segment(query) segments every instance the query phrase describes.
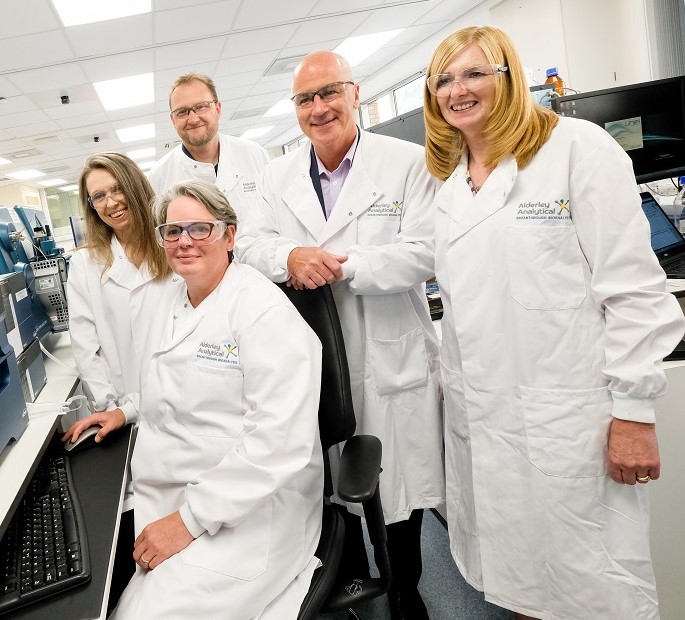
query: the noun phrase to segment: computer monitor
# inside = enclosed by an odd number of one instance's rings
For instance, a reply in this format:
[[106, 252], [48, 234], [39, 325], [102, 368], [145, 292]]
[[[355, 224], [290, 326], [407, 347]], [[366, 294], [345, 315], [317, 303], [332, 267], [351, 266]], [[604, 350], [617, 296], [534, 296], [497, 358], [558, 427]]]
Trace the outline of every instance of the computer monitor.
[[638, 184], [685, 174], [685, 76], [553, 98], [553, 109], [562, 116], [574, 117], [588, 120], [602, 127], [614, 137], [632, 159], [635, 176]]

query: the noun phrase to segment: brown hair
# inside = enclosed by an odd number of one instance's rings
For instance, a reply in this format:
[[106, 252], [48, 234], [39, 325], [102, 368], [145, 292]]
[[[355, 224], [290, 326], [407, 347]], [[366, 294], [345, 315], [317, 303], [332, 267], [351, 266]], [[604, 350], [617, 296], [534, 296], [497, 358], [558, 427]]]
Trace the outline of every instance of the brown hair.
[[[492, 26], [464, 28], [450, 35], [439, 44], [434, 53], [428, 68], [426, 78], [441, 73], [453, 58], [472, 45], [478, 45], [491, 63], [509, 67], [506, 72], [497, 76], [495, 105], [485, 128], [485, 135], [488, 145], [486, 165], [494, 167], [508, 155], [514, 156], [520, 169], [525, 167], [548, 139], [559, 118], [555, 113], [533, 103], [521, 61], [510, 38], [504, 31]], [[436, 96], [432, 95], [424, 82], [424, 119], [426, 130], [426, 162], [430, 173], [442, 180], [447, 179], [459, 162], [467, 147], [466, 142], [461, 132], [447, 123], [440, 112]]]
[[95, 209], [90, 205], [86, 183], [88, 175], [95, 170], [105, 170], [113, 176], [126, 198], [130, 220], [129, 227], [137, 233], [131, 236], [127, 252], [133, 262], [145, 263], [153, 278], [161, 278], [171, 273], [164, 252], [156, 243], [154, 237], [154, 227], [150, 204], [154, 196], [154, 191], [141, 169], [127, 156], [113, 152], [104, 152], [92, 156], [87, 159], [79, 179], [79, 196], [86, 225], [86, 247], [96, 261], [103, 265], [103, 272], [113, 264], [111, 242], [113, 231], [99, 216]]
[[171, 97], [175, 89], [180, 86], [188, 84], [197, 80], [207, 86], [210, 91], [213, 100], [219, 101], [215, 85], [212, 79], [208, 75], [192, 72], [190, 73], [182, 74], [175, 79], [171, 87], [169, 94], [169, 107], [171, 110]]

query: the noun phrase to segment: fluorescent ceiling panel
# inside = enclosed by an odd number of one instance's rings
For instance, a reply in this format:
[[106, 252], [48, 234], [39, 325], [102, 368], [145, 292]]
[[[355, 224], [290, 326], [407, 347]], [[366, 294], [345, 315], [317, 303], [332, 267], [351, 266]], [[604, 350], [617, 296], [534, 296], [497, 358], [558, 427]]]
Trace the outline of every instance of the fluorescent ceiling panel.
[[45, 175], [45, 173], [37, 170], [31, 169], [27, 169], [5, 174], [7, 177], [19, 180], [27, 180], [37, 178]]
[[119, 129], [116, 130], [117, 135], [122, 143], [130, 142], [138, 140], [153, 138], [155, 137], [155, 126], [154, 123], [148, 124], [125, 128]]
[[157, 162], [154, 160], [149, 160], [147, 161], [141, 162], [137, 162], [138, 167], [143, 171], [148, 170]]
[[289, 99], [284, 99], [275, 103], [263, 116], [264, 118], [291, 114], [295, 114], [295, 110], [293, 102]]
[[83, 0], [52, 0], [61, 20], [65, 27], [104, 21], [151, 12], [151, 0], [116, 0], [107, 2], [103, 1]]
[[154, 146], [149, 148], [139, 149], [126, 152], [127, 156], [134, 160], [140, 159], [144, 159], [154, 157], [156, 152]]
[[70, 184], [58, 188], [63, 191], [71, 191], [76, 190], [75, 194], [76, 193], [78, 193], [78, 185], [74, 184]]
[[93, 83], [93, 85], [103, 106], [107, 110], [115, 110], [154, 102], [154, 84], [153, 73], [146, 73], [127, 77]]
[[388, 31], [346, 38], [341, 44], [336, 47], [334, 51], [342, 56], [349, 62], [350, 66], [356, 66], [362, 62], [391, 40], [401, 33], [405, 29], [398, 29]]
[[239, 138], [246, 139], [252, 139], [260, 137], [266, 134], [274, 128], [273, 124], [272, 126], [268, 126], [255, 128], [250, 129], [244, 132]]
[[49, 179], [47, 180], [38, 182], [40, 186], [41, 185], [45, 187], [51, 187], [59, 185], [61, 185], [67, 182], [65, 179]]

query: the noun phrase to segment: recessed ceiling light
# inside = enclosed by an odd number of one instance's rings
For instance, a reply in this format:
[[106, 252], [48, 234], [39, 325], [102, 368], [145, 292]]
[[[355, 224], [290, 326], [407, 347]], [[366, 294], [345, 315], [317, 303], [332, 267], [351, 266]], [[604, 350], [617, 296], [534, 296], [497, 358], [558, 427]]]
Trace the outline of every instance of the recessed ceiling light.
[[351, 66], [356, 66], [402, 32], [404, 29], [394, 30], [351, 37], [344, 40], [341, 44], [336, 47], [334, 51], [345, 58]]
[[31, 169], [27, 169], [5, 174], [7, 177], [19, 180], [27, 180], [37, 178], [45, 175], [45, 173], [37, 170]]
[[154, 124], [148, 124], [125, 128], [119, 129], [116, 130], [117, 135], [122, 143], [145, 139], [154, 138], [155, 134], [155, 125]]
[[47, 179], [49, 180], [39, 181], [38, 184], [47, 187], [51, 187], [63, 184], [67, 182], [66, 180], [62, 179]]
[[264, 118], [284, 115], [289, 114], [294, 114], [295, 110], [293, 102], [289, 99], [284, 99], [275, 103], [263, 116]]
[[239, 138], [246, 139], [251, 139], [263, 136], [274, 128], [274, 126], [267, 126], [263, 127], [255, 128], [245, 131]]
[[95, 2], [91, 0], [51, 0], [65, 27], [102, 21], [151, 12], [151, 0], [118, 0], [114, 2]]
[[78, 185], [74, 184], [70, 184], [58, 188], [63, 191], [70, 191], [77, 190], [76, 193], [78, 193]]
[[151, 148], [147, 148], [129, 151], [125, 154], [129, 157], [134, 160], [141, 159], [145, 159], [150, 157], [154, 157], [156, 152], [154, 147], [149, 147]]
[[4, 165], [12, 163], [11, 161], [0, 157], [0, 165]]
[[146, 73], [137, 75], [98, 82], [93, 84], [102, 104], [106, 110], [113, 110], [154, 102], [154, 86], [153, 73]]

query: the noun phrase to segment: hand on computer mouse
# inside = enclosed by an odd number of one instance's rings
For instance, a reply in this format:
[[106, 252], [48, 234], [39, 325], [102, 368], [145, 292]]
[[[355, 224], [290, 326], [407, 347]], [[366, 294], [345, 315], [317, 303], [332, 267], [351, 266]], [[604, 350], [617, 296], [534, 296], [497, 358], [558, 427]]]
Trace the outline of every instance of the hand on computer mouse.
[[97, 438], [98, 434], [102, 427], [98, 425], [93, 425], [81, 432], [77, 439], [64, 442], [63, 446], [66, 451], [73, 454], [94, 446], [98, 444], [99, 442]]
[[93, 439], [97, 444], [111, 432], [123, 427], [126, 423], [125, 415], [121, 409], [116, 409], [111, 411], [97, 412], [86, 418], [77, 422], [66, 431], [61, 440], [64, 443], [69, 442], [76, 443], [81, 435], [85, 430], [94, 426], [100, 427]]

